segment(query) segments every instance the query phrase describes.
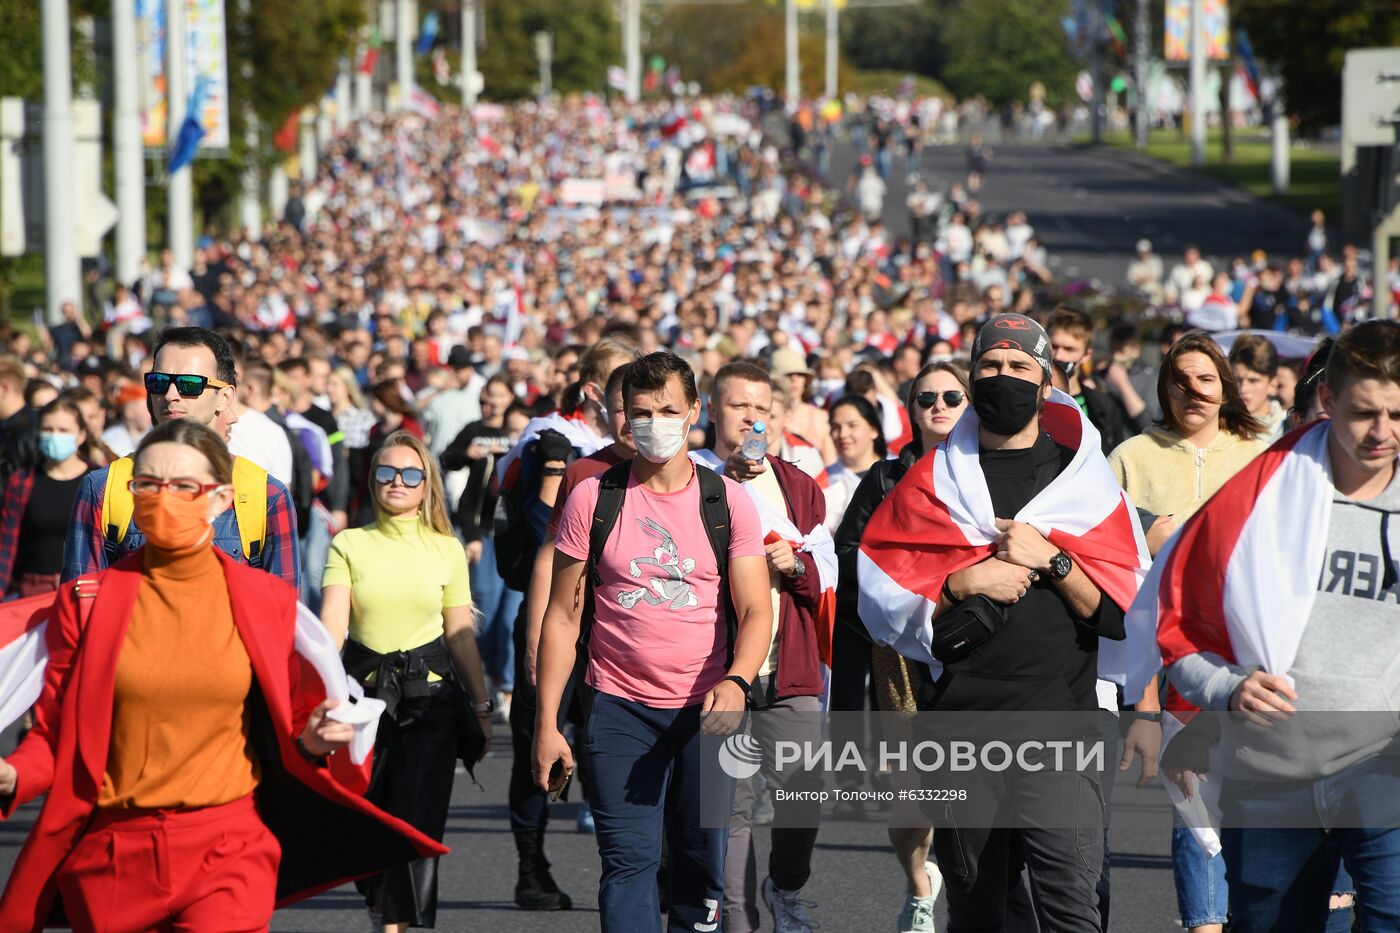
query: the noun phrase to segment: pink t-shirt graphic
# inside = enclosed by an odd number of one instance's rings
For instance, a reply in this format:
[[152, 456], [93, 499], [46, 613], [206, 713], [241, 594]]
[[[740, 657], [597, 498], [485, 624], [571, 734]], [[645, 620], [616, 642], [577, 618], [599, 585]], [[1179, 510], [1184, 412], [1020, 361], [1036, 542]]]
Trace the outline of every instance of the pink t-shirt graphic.
[[[727, 631], [717, 565], [701, 518], [699, 485], [694, 476], [684, 489], [667, 495], [646, 490], [632, 475], [615, 528], [602, 552], [598, 571], [603, 583], [595, 592], [596, 614], [590, 640], [589, 683], [597, 690], [657, 708], [677, 708], [698, 703], [726, 675]], [[570, 495], [560, 517], [557, 548], [572, 559], [587, 560], [591, 525], [601, 478], [586, 478]], [[753, 502], [738, 484], [725, 479], [731, 520], [729, 559], [765, 555], [759, 521]]]

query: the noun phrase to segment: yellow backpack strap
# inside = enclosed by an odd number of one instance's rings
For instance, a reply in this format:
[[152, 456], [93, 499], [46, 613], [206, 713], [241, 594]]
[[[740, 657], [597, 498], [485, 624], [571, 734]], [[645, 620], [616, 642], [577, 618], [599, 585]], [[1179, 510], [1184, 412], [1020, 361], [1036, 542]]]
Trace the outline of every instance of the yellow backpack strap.
[[233, 462], [234, 508], [240, 539], [242, 552], [247, 562], [252, 565], [259, 565], [265, 541], [267, 521], [267, 471], [246, 458], [234, 457]]
[[134, 461], [132, 457], [124, 457], [114, 460], [109, 464], [101, 511], [101, 521], [104, 535], [108, 541], [118, 545], [123, 541], [129, 529], [134, 509], [134, 501], [128, 486], [134, 471]]

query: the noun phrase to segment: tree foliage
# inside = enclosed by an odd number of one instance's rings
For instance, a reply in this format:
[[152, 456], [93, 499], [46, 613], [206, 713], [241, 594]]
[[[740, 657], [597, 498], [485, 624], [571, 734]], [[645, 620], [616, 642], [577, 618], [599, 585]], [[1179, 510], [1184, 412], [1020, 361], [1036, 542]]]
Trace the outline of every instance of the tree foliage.
[[944, 31], [944, 24], [953, 0], [919, 0], [914, 4], [896, 7], [852, 8], [842, 12], [840, 22], [841, 45], [844, 53], [854, 67], [869, 71], [894, 71], [941, 78], [948, 54]]
[[1068, 0], [957, 0], [950, 8], [946, 28], [948, 58], [942, 80], [961, 98], [981, 95], [998, 105], [1026, 99], [1030, 85], [1037, 80], [1045, 84], [1047, 102], [1054, 105], [1067, 98], [1072, 90], [1077, 67], [1069, 54], [1061, 21], [1068, 13]]
[[1287, 111], [1297, 119], [1301, 133], [1311, 135], [1341, 122], [1342, 73], [1347, 49], [1400, 46], [1400, 17], [1392, 0], [1334, 0], [1325, 4], [1307, 0], [1239, 0], [1231, 5], [1232, 27], [1246, 30], [1257, 57], [1277, 70], [1283, 79]]
[[552, 70], [553, 89], [560, 94], [603, 88], [608, 66], [622, 62], [621, 33], [610, 0], [511, 0], [486, 4], [485, 47], [478, 56], [478, 67], [484, 78], [484, 97], [499, 100], [532, 97], [538, 85], [538, 62], [532, 35], [545, 29], [553, 33], [554, 56]]
[[[764, 86], [781, 92], [786, 86], [785, 25], [781, 13], [763, 11], [743, 33], [743, 44], [735, 57], [711, 73], [707, 88], [718, 91], [741, 92], [752, 86]], [[825, 82], [825, 49], [823, 36], [807, 30], [798, 34], [799, 83], [804, 96], [814, 97], [823, 93]], [[838, 75], [842, 72], [838, 64]]]

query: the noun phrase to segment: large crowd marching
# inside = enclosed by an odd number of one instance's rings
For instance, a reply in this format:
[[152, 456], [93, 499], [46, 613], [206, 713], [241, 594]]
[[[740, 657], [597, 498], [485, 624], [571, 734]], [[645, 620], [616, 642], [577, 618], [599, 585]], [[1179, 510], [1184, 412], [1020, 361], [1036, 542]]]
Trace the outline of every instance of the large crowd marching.
[[[626, 106], [588, 98], [369, 118], [332, 140], [315, 175], [295, 185], [283, 216], [257, 235], [208, 233], [185, 269], [168, 252], [136, 282], [96, 283], [51, 326], [0, 333], [0, 592], [24, 600], [90, 577], [104, 581], [92, 618], [56, 603], [76, 632], [124, 594], [132, 620], [116, 671], [110, 749], [91, 796], [66, 778], [45, 811], [82, 799], [99, 814], [62, 868], [15, 870], [0, 913], [41, 924], [55, 895], [75, 918], [112, 892], [87, 837], [141, 827], [140, 815], [178, 810], [198, 841], [197, 812], [219, 813], [277, 873], [262, 824], [238, 808], [258, 784], [284, 793], [262, 813], [283, 848], [282, 880], [237, 889], [254, 929], [273, 902], [356, 877], [377, 930], [435, 925], [438, 861], [457, 759], [472, 767], [490, 745], [492, 725], [510, 724], [510, 820], [520, 867], [514, 901], [526, 910], [568, 909], [545, 854], [549, 807], [579, 765], [586, 788], [578, 828], [598, 833], [604, 930], [684, 930], [758, 930], [761, 900], [779, 933], [813, 929], [808, 887], [817, 820], [779, 808], [766, 875], [753, 865], [752, 833], [770, 821], [775, 794], [812, 788], [771, 765], [771, 745], [834, 712], [1065, 708], [1142, 714], [1112, 739], [1153, 778], [1170, 700], [1243, 712], [1374, 708], [1329, 673], [1394, 642], [1374, 617], [1400, 592], [1389, 539], [1400, 438], [1400, 268], [1372, 270], [1315, 215], [1293, 257], [1241, 251], [1214, 265], [1191, 246], [1173, 263], [1142, 239], [1119, 287], [1121, 319], [1066, 302], [1028, 214], [987, 215], [977, 196], [996, 182], [995, 154], [974, 136], [964, 178], [920, 175], [921, 148], [953, 144], [941, 112], [876, 98], [841, 117], [814, 107], [786, 116], [753, 98]], [[1104, 662], [1099, 639], [1141, 647], [1133, 594], [1184, 571], [1183, 539], [1208, 551], [1222, 487], [1244, 501], [1315, 446], [1336, 491], [1322, 492], [1317, 604], [1280, 670], [1246, 648], [1232, 607], [1211, 639], [1197, 597], [1161, 590], [1146, 641], [1174, 688]], [[908, 886], [898, 930], [933, 930], [933, 900], [946, 889], [952, 929], [1108, 929], [1108, 777], [1099, 814], [1074, 831], [890, 829], [890, 841]], [[1192, 930], [1352, 929], [1400, 929], [1392, 872], [1400, 847], [1381, 830], [1296, 842], [1260, 876], [1262, 839], [1227, 828], [1213, 850], [1178, 819], [1172, 857], [1182, 924]], [[351, 733], [326, 703], [286, 709], [287, 683], [269, 683], [272, 634], [249, 634], [248, 574], [227, 570], [230, 605], [195, 642], [160, 627], [216, 578], [221, 560], [281, 577], [327, 627], [352, 678], [386, 704], [372, 759], [355, 775], [337, 772]], [[737, 782], [728, 831], [701, 826], [699, 735], [736, 729], [745, 710], [768, 759], [760, 779]], [[53, 684], [28, 719], [33, 731], [0, 775], [10, 801], [33, 799], [62, 759], [63, 686]], [[359, 833], [317, 838], [357, 851], [379, 839], [373, 858], [333, 858], [288, 844], [283, 808], [311, 793]], [[208, 878], [165, 877], [168, 912], [198, 926]], [[995, 614], [991, 639], [951, 654], [940, 633], [980, 610]], [[170, 731], [172, 692], [228, 681], [199, 695], [207, 714]], [[907, 230], [888, 227], [887, 181], [908, 169]], [[1161, 763], [1187, 796], [1204, 765], [1181, 754]], [[158, 691], [160, 656], [210, 656]], [[283, 754], [254, 742], [260, 716], [284, 733]], [[829, 173], [837, 146], [851, 149], [849, 177]], [[249, 662], [266, 698], [246, 703]], [[51, 622], [50, 670], [67, 656]], [[136, 568], [128, 593], [106, 573]]]

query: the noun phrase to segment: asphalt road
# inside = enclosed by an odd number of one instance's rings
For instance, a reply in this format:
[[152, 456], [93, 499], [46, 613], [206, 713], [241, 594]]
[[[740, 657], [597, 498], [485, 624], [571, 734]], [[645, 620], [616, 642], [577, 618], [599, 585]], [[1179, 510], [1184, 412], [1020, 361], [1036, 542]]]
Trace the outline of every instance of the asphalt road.
[[[1057, 277], [1090, 280], [1121, 288], [1138, 239], [1149, 238], [1169, 270], [1188, 244], [1196, 244], [1217, 269], [1259, 247], [1279, 258], [1303, 254], [1308, 225], [1306, 218], [1211, 179], [1122, 150], [1045, 144], [1011, 144], [996, 148], [978, 198], [985, 213], [1002, 217], [1013, 210], [1024, 210], [1051, 257], [1051, 266]], [[961, 145], [932, 147], [924, 151], [918, 171], [930, 186], [940, 191], [966, 176], [965, 150]], [[910, 232], [903, 158], [896, 158], [889, 180], [884, 215], [885, 223], [902, 236]], [[838, 146], [833, 154], [832, 180], [845, 183], [855, 152], [848, 146]]]
[[[575, 832], [576, 804], [554, 804], [547, 847], [559, 885], [573, 896], [576, 908], [566, 913], [525, 913], [514, 908], [515, 856], [504, 803], [510, 764], [508, 754], [494, 754], [478, 769], [483, 789], [478, 789], [463, 772], [456, 782], [446, 841], [453, 851], [442, 863], [438, 929], [448, 931], [491, 931], [495, 933], [567, 933], [598, 930], [597, 899], [598, 859], [594, 837]], [[871, 823], [828, 822], [822, 827], [806, 896], [819, 904], [811, 915], [823, 924], [822, 933], [893, 930], [904, 887], [887, 843], [884, 825]], [[1112, 929], [1134, 933], [1178, 930], [1169, 855], [1170, 815], [1160, 788], [1141, 793], [1122, 781], [1116, 790], [1112, 838]], [[276, 914], [272, 931], [359, 931], [369, 929], [362, 902], [352, 887], [343, 887]], [[0, 873], [7, 875], [38, 810], [33, 804], [0, 825]], [[755, 832], [759, 866], [766, 865], [768, 833]], [[765, 910], [763, 930], [773, 929]], [[6, 738], [0, 748], [11, 749], [13, 740]], [[502, 735], [497, 746], [509, 749]]]

